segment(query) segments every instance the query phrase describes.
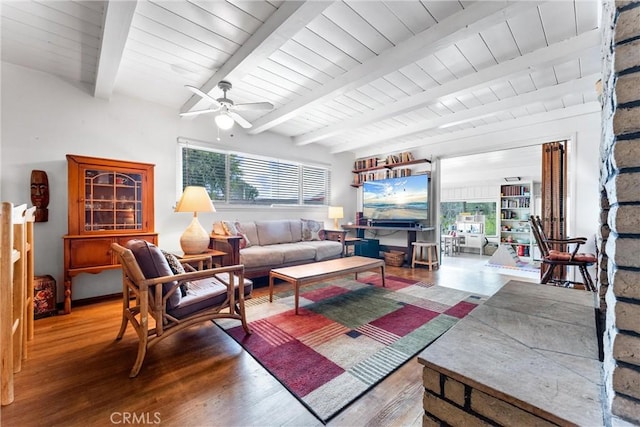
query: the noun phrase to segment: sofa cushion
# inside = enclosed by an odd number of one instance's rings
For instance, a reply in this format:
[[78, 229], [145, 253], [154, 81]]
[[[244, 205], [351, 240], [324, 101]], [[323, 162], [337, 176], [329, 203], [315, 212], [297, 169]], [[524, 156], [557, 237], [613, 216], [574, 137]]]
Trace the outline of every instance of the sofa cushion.
[[274, 250], [283, 253], [284, 263], [290, 263], [308, 260], [309, 261], [315, 260], [316, 254], [316, 248], [310, 245], [305, 245], [300, 242], [294, 243], [287, 243], [269, 246]]
[[323, 230], [324, 224], [318, 221], [305, 219], [301, 219], [302, 241], [311, 241], [324, 240]]
[[339, 242], [328, 240], [322, 240], [318, 241], [308, 241], [302, 242], [299, 244], [309, 246], [314, 248], [316, 252], [315, 261], [320, 261], [341, 256], [343, 248], [341, 243]]
[[250, 246], [255, 245], [260, 245], [255, 222], [251, 221], [249, 222], [236, 222], [236, 227], [242, 230], [247, 239], [250, 243], [249, 247]]
[[[226, 298], [226, 285], [223, 283], [229, 281], [229, 273], [221, 273], [214, 277], [193, 281], [189, 287], [187, 295], [181, 299], [180, 304], [170, 310], [167, 310], [169, 314], [177, 318], [181, 318], [206, 308], [222, 304]], [[244, 293], [245, 297], [249, 297], [253, 288], [253, 284], [251, 280], [244, 278]], [[237, 293], [238, 283], [235, 284], [236, 292], [235, 297], [238, 298], [238, 291]]]
[[272, 220], [268, 221], [255, 221], [260, 246], [264, 246], [282, 243], [289, 243], [293, 242], [289, 222], [288, 220]]
[[302, 222], [303, 221], [295, 219], [297, 220], [289, 220], [292, 238], [292, 242], [299, 242], [303, 240], [302, 237]]
[[278, 266], [284, 263], [284, 253], [273, 249], [273, 246], [251, 246], [240, 251], [240, 263], [244, 265], [246, 269], [258, 267], [273, 266]]
[[[173, 273], [166, 258], [160, 249], [156, 246], [144, 240], [133, 239], [127, 242], [126, 247], [131, 250], [142, 272], [146, 279], [150, 279], [165, 276], [172, 276]], [[167, 310], [172, 309], [180, 303], [181, 297], [181, 293], [179, 290], [172, 293], [167, 302]], [[177, 281], [173, 281], [163, 284], [163, 297], [176, 285]]]

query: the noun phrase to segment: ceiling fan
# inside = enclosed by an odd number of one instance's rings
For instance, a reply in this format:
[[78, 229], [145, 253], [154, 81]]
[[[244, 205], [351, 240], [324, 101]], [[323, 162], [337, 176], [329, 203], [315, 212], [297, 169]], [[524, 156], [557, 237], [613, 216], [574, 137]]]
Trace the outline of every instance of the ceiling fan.
[[274, 105], [268, 102], [249, 103], [235, 104], [232, 100], [227, 98], [227, 91], [232, 88], [232, 84], [227, 81], [220, 81], [217, 86], [223, 91], [223, 97], [215, 99], [208, 94], [193, 86], [187, 85], [185, 87], [206, 100], [212, 103], [212, 107], [207, 109], [185, 112], [180, 114], [180, 116], [189, 116], [202, 114], [220, 112], [215, 117], [215, 122], [220, 129], [229, 130], [235, 122], [245, 129], [252, 127], [252, 124], [242, 117], [235, 111], [260, 110], [269, 110], [273, 109]]

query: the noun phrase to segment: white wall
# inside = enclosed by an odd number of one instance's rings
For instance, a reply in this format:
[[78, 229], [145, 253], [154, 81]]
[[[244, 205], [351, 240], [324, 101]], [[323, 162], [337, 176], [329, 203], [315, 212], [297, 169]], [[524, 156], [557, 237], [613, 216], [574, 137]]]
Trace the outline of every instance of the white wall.
[[[60, 302], [63, 290], [63, 237], [67, 232], [67, 171], [66, 154], [74, 154], [155, 163], [155, 223], [161, 247], [171, 250], [179, 248], [179, 237], [191, 220], [191, 215], [172, 212], [176, 201], [176, 169], [177, 137], [184, 137], [205, 141], [216, 141], [216, 131], [212, 121], [202, 117], [192, 120], [180, 119], [176, 111], [162, 106], [114, 94], [110, 102], [93, 98], [88, 87], [76, 86], [57, 77], [2, 62], [2, 146], [0, 192], [3, 200], [30, 204], [30, 173], [34, 168], [47, 171], [50, 187], [49, 222], [35, 224], [36, 242], [36, 275], [50, 274], [57, 280]], [[233, 136], [223, 135], [217, 146], [249, 153], [332, 166], [332, 204], [345, 206], [345, 218], [354, 218], [356, 206], [352, 189], [349, 185], [354, 157], [349, 153], [333, 155], [316, 146], [295, 147], [288, 138], [268, 133], [253, 137], [245, 134], [235, 126]], [[265, 219], [306, 217], [325, 221], [329, 225], [326, 208], [270, 208], [232, 209], [216, 204], [217, 212], [198, 216], [205, 229], [216, 219]], [[97, 275], [81, 274], [74, 279], [73, 300], [121, 292], [120, 271], [108, 271]]]

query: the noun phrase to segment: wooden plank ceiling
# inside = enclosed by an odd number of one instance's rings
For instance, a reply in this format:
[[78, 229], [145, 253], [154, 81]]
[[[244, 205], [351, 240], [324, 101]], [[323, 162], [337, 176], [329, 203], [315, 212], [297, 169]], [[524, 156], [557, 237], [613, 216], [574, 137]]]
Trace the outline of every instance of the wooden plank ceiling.
[[[435, 155], [444, 142], [496, 130], [599, 111], [594, 85], [600, 74], [599, 2], [586, 0], [522, 1], [363, 1], [316, 1], [298, 2], [274, 0], [180, 1], [1, 1], [2, 60], [92, 85], [95, 96], [108, 99], [114, 91], [174, 108], [177, 113], [206, 108], [210, 105], [183, 87], [193, 85], [217, 98], [222, 95], [216, 84], [225, 79], [234, 85], [228, 96], [237, 103], [269, 101], [276, 107], [271, 111], [242, 111], [242, 115], [253, 124], [251, 135], [269, 131], [290, 137], [295, 145], [320, 144], [332, 152], [352, 151], [358, 155], [433, 145]], [[213, 122], [210, 114], [195, 118]]]

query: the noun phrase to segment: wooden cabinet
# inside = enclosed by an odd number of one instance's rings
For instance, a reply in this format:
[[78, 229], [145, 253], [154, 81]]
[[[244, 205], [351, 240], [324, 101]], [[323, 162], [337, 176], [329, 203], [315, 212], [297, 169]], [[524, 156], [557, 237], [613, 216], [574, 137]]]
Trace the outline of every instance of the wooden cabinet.
[[409, 152], [403, 152], [396, 155], [390, 155], [383, 159], [372, 157], [356, 160], [352, 172], [354, 176], [352, 187], [361, 187], [364, 181], [369, 181], [407, 176], [411, 175], [412, 171], [409, 167], [417, 164], [428, 163], [432, 163], [427, 159], [415, 159], [413, 155]]
[[520, 257], [531, 257], [532, 253], [532, 244], [533, 240], [530, 226], [528, 220], [533, 211], [532, 194], [532, 183], [522, 183], [515, 185], [501, 185], [501, 191], [500, 214], [500, 243], [511, 245], [516, 253]]
[[120, 267], [117, 259], [111, 251], [110, 245], [114, 242], [124, 245], [129, 239], [138, 238], [157, 244], [157, 235], [154, 231], [154, 165], [150, 164], [72, 155], [67, 155], [68, 171], [68, 233], [64, 238], [64, 261], [65, 313], [69, 313], [71, 308], [72, 277], [81, 273], [97, 273], [109, 269], [115, 269]]

